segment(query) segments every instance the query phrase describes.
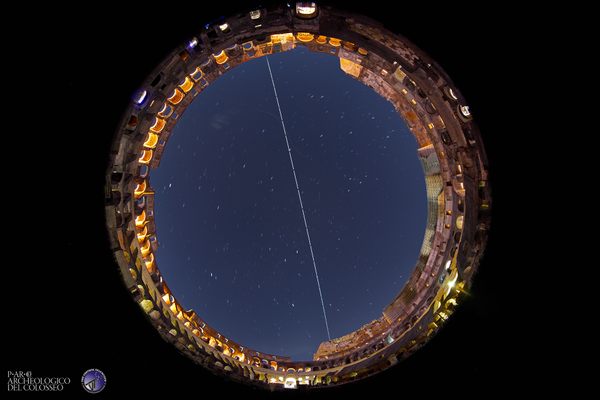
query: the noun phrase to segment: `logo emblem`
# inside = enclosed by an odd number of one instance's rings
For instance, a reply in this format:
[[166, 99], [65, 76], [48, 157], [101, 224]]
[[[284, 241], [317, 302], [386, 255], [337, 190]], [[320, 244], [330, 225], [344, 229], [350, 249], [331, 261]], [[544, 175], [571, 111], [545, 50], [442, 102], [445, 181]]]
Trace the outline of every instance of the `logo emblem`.
[[81, 381], [83, 388], [89, 393], [98, 393], [102, 391], [106, 385], [106, 378], [103, 372], [97, 369], [88, 369], [83, 375]]

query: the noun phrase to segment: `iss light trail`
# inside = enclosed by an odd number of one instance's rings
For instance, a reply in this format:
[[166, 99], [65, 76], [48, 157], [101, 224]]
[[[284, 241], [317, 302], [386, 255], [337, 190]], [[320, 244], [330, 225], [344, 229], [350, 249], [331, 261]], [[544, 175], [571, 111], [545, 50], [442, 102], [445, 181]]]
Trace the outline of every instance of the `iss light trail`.
[[267, 64], [272, 84], [277, 105], [288, 152], [290, 162], [297, 191], [299, 202], [309, 246], [316, 280], [320, 298], [328, 339], [331, 340], [327, 317], [318, 273], [312, 244], [302, 200], [301, 194], [295, 169], [292, 154], [280, 105], [273, 76], [268, 58], [269, 57], [265, 57]]

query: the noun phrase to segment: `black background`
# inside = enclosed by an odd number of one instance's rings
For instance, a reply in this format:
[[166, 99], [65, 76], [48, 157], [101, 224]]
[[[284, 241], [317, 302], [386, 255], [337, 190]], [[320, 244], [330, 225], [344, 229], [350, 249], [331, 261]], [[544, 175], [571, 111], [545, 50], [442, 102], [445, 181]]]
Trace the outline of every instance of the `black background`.
[[[120, 6], [70, 6], [36, 9], [36, 15], [10, 33], [18, 45], [6, 62], [21, 70], [14, 80], [20, 100], [12, 97], [9, 111], [17, 122], [6, 135], [20, 143], [5, 150], [5, 193], [11, 192], [4, 214], [5, 231], [11, 239], [4, 247], [4, 330], [8, 337], [4, 345], [6, 370], [32, 371], [34, 376], [69, 376], [73, 381], [60, 396], [69, 393], [80, 398], [88, 396], [78, 383], [85, 369], [100, 368], [107, 376], [107, 388], [94, 398], [112, 398], [126, 394], [158, 399], [158, 393], [167, 395], [215, 393], [223, 399], [232, 394], [265, 399], [273, 396], [298, 397], [301, 392], [269, 393], [222, 380], [192, 363], [159, 337], [126, 291], [109, 248], [104, 219], [103, 189], [109, 149], [115, 129], [134, 92], [150, 72], [174, 47], [193, 36], [205, 22], [237, 10], [236, 4], [196, 2], [187, 4], [164, 3], [156, 6], [142, 3]], [[397, 397], [420, 393], [456, 397], [476, 397], [517, 392], [519, 384], [529, 380], [539, 361], [532, 347], [535, 340], [525, 327], [516, 306], [525, 300], [515, 277], [529, 268], [527, 261], [513, 257], [522, 244], [516, 228], [520, 208], [515, 202], [522, 188], [514, 179], [520, 150], [508, 144], [519, 132], [513, 121], [510, 90], [520, 65], [528, 63], [523, 38], [513, 31], [521, 23], [511, 10], [497, 6], [465, 9], [457, 3], [440, 7], [431, 4], [391, 6], [389, 1], [373, 0], [359, 4], [336, 4], [372, 16], [415, 43], [443, 67], [466, 98], [482, 133], [489, 157], [493, 195], [493, 219], [489, 242], [469, 300], [463, 304], [437, 336], [407, 361], [364, 381], [309, 394], [315, 397], [390, 394]]]

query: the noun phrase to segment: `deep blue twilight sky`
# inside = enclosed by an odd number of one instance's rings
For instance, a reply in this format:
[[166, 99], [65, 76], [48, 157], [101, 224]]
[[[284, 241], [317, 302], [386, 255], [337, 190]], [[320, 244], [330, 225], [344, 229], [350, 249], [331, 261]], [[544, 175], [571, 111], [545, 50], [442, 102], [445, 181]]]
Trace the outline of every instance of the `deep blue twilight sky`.
[[[151, 173], [151, 184], [156, 191], [155, 210], [159, 244], [157, 263], [168, 284], [184, 307], [194, 309], [201, 317], [227, 337], [259, 351], [290, 356], [297, 360], [309, 360], [327, 333], [296, 189], [266, 61], [263, 57], [236, 67], [204, 90], [188, 108], [172, 134], [159, 168]], [[289, 139], [304, 204], [332, 338], [341, 336], [378, 317], [406, 282], [417, 259], [426, 225], [426, 196], [423, 172], [416, 153], [416, 141], [392, 106], [369, 88], [340, 71], [338, 58], [298, 48], [292, 51], [269, 56]]]

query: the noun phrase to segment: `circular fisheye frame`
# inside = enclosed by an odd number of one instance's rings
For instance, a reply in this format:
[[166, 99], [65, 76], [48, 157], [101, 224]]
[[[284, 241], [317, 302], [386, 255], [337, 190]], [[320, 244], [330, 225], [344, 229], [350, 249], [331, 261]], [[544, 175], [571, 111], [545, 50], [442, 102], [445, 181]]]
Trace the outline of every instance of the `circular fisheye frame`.
[[[269, 389], [314, 388], [343, 384], [378, 373], [412, 354], [427, 342], [450, 316], [469, 290], [487, 239], [491, 202], [485, 151], [471, 112], [463, 97], [443, 70], [423, 52], [404, 38], [387, 30], [380, 24], [368, 18], [309, 2], [257, 9], [208, 25], [186, 43], [174, 50], [152, 73], [134, 96], [118, 128], [107, 173], [106, 216], [113, 251], [127, 287], [163, 338], [200, 365], [234, 380]], [[192, 310], [184, 309], [169, 288], [159, 270], [155, 257], [158, 247], [156, 226], [154, 220], [154, 194], [149, 175], [158, 165], [173, 128], [186, 108], [208, 86], [228, 71], [245, 62], [271, 54], [290, 50], [298, 46], [339, 57], [341, 69], [391, 102], [415, 137], [425, 176], [428, 206], [427, 225], [419, 257], [408, 282], [383, 311], [380, 318], [345, 336], [321, 343], [312, 361], [294, 361], [287, 357], [262, 353], [221, 334]]]

